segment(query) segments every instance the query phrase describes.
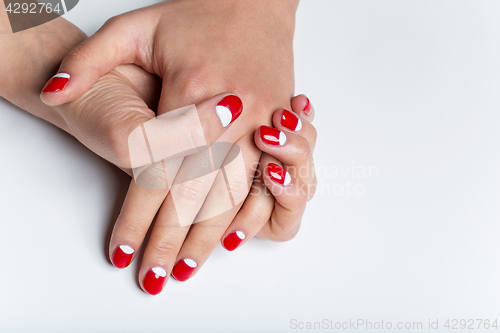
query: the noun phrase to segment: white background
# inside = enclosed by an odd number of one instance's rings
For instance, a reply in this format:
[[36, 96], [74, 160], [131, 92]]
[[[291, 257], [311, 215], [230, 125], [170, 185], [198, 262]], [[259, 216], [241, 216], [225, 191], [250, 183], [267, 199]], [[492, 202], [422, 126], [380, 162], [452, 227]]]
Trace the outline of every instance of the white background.
[[[317, 168], [323, 170], [318, 194], [309, 205], [299, 235], [291, 242], [278, 244], [256, 239], [231, 254], [219, 247], [209, 261], [191, 281], [182, 284], [170, 279], [162, 294], [154, 298], [143, 293], [136, 283], [137, 265], [125, 270], [114, 269], [106, 259], [107, 240], [129, 179], [61, 131], [0, 100], [1, 191], [0, 198], [0, 332], [291, 332], [290, 319], [306, 322], [327, 319], [336, 322], [364, 319], [374, 322], [406, 322], [438, 320], [441, 328], [446, 319], [500, 319], [500, 65], [500, 2], [475, 0], [363, 1], [303, 0], [298, 11], [296, 42], [296, 92], [308, 94], [317, 111], [318, 144], [315, 154]], [[155, 1], [83, 1], [66, 17], [91, 35], [109, 17]], [[371, 167], [372, 174], [364, 177], [356, 172]]]

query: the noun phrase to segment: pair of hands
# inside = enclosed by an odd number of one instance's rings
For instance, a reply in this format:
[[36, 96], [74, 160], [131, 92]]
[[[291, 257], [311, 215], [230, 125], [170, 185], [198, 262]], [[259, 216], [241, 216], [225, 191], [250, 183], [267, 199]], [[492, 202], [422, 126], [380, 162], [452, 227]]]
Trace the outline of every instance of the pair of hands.
[[[156, 294], [161, 291], [170, 272], [179, 280], [186, 280], [198, 270], [221, 240], [228, 250], [233, 250], [255, 235], [276, 241], [289, 240], [297, 232], [306, 203], [314, 191], [315, 180], [312, 164], [312, 150], [317, 136], [310, 122], [315, 115], [306, 96], [291, 97], [293, 93], [293, 59], [292, 46], [296, 1], [211, 1], [195, 0], [164, 3], [122, 15], [110, 20], [93, 36], [69, 52], [57, 72], [70, 74], [70, 80], [55, 79], [45, 87], [41, 98], [46, 104], [57, 107], [35, 109], [30, 102], [22, 102], [18, 92], [0, 86], [3, 96], [24, 108], [66, 130], [99, 155], [129, 172], [128, 136], [134, 129], [159, 115], [190, 104], [197, 104], [201, 118], [216, 119], [216, 105], [230, 92], [240, 97], [243, 105], [242, 115], [229, 126], [211, 127], [204, 131], [211, 141], [235, 143], [241, 150], [248, 182], [230, 189], [234, 199], [247, 196], [250, 183], [254, 180], [247, 199], [224, 213], [190, 226], [180, 227], [171, 193], [167, 190], [145, 189], [132, 182], [110, 242], [109, 255], [116, 266], [126, 267], [136, 254], [156, 214], [156, 220], [145, 250], [139, 274], [140, 285], [147, 293]], [[183, 183], [180, 200], [198, 205], [217, 205], [222, 194], [208, 182]], [[44, 45], [58, 45], [55, 59], [61, 59], [64, 48], [69, 49], [82, 39], [81, 33], [62, 19], [49, 23], [56, 30], [55, 39]], [[188, 175], [194, 169], [185, 158], [177, 173]], [[287, 139], [279, 145], [280, 131]], [[274, 125], [274, 129], [258, 125]], [[67, 35], [76, 37], [69, 41]]]

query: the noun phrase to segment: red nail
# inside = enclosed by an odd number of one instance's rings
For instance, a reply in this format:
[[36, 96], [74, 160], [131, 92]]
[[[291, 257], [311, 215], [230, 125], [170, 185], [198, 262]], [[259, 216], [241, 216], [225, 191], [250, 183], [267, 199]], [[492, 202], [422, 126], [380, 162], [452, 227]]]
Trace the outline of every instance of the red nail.
[[305, 104], [304, 110], [303, 110], [306, 115], [310, 115], [312, 111], [312, 106], [309, 99], [306, 96], [307, 101], [306, 106]]
[[259, 130], [261, 139], [266, 143], [272, 145], [284, 145], [286, 141], [286, 137], [285, 133], [282, 132], [277, 129], [271, 127], [265, 126], [261, 126]]
[[132, 259], [134, 251], [135, 250], [131, 247], [127, 245], [119, 245], [115, 250], [112, 258], [112, 262], [115, 267], [119, 268], [123, 268], [127, 267], [130, 263]]
[[197, 266], [197, 264], [194, 260], [190, 259], [182, 259], [175, 265], [172, 271], [172, 275], [179, 281], [186, 281], [191, 275]]
[[65, 73], [59, 73], [54, 76], [49, 80], [45, 86], [42, 91], [42, 93], [50, 93], [59, 92], [63, 90], [68, 83], [71, 76]]
[[236, 249], [246, 237], [244, 233], [241, 231], [237, 231], [232, 233], [226, 236], [226, 237], [223, 241], [224, 246], [227, 250], [232, 251]]
[[143, 283], [144, 288], [146, 292], [152, 295], [157, 295], [162, 291], [166, 277], [166, 272], [163, 268], [159, 267], [154, 267], [147, 272], [144, 278]]
[[302, 128], [302, 123], [300, 119], [294, 114], [288, 110], [284, 109], [282, 113], [281, 120], [281, 125], [290, 130], [299, 132]]
[[243, 105], [241, 100], [238, 96], [234, 95], [228, 95], [219, 102], [216, 107], [216, 112], [224, 128], [236, 120], [241, 114], [243, 109]]
[[283, 169], [283, 168], [278, 165], [274, 163], [269, 163], [267, 166], [267, 173], [270, 178], [274, 181], [280, 184], [285, 186], [289, 184], [291, 182], [291, 178], [290, 174]]

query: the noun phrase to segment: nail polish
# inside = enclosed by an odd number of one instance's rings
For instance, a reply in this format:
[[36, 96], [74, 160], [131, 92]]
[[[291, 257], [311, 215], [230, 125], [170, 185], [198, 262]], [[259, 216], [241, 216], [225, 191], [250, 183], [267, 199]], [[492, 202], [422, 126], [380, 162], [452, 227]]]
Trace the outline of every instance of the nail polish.
[[227, 235], [223, 242], [224, 247], [228, 250], [231, 251], [235, 250], [241, 243], [245, 238], [245, 234], [241, 231], [237, 231]]
[[259, 130], [261, 139], [266, 143], [272, 145], [279, 145], [281, 146], [285, 144], [287, 139], [285, 133], [282, 132], [277, 129], [271, 127], [265, 126], [261, 126]]
[[241, 100], [238, 96], [234, 95], [228, 95], [219, 102], [216, 107], [216, 112], [224, 128], [236, 120], [241, 114], [243, 109], [243, 105]]
[[143, 280], [143, 284], [145, 291], [151, 295], [157, 295], [162, 291], [163, 287], [166, 277], [166, 272], [163, 268], [159, 267], [154, 267], [147, 272]]
[[45, 86], [42, 91], [42, 93], [50, 93], [59, 92], [63, 90], [68, 83], [70, 78], [70, 75], [65, 73], [58, 73], [49, 80]]
[[281, 167], [278, 165], [274, 163], [269, 163], [267, 166], [267, 173], [270, 178], [274, 181], [282, 185], [286, 186], [291, 183], [291, 178], [290, 174]]
[[312, 106], [309, 99], [306, 96], [307, 101], [303, 111], [306, 115], [310, 115], [312, 111]]
[[197, 263], [192, 259], [186, 258], [188, 259], [183, 259], [178, 262], [174, 267], [172, 271], [172, 276], [179, 281], [185, 281], [189, 279], [191, 275], [194, 271], [197, 266]]
[[112, 260], [113, 265], [118, 268], [123, 268], [127, 267], [130, 263], [132, 259], [134, 251], [135, 250], [131, 247], [127, 245], [120, 245], [116, 247], [116, 248], [113, 255]]
[[289, 130], [299, 132], [302, 128], [302, 123], [300, 119], [294, 114], [288, 110], [284, 109], [282, 113], [281, 120], [281, 125]]

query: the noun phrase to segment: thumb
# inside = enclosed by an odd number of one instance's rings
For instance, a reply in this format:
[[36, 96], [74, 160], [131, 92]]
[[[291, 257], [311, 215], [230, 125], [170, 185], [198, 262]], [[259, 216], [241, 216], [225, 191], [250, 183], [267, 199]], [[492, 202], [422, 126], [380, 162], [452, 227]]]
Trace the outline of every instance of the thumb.
[[128, 140], [131, 168], [135, 169], [147, 167], [161, 161], [190, 155], [205, 149], [218, 139], [224, 132], [242, 113], [243, 107], [241, 99], [235, 95], [227, 94], [219, 94], [195, 105], [191, 105], [167, 112], [136, 127], [130, 134]]
[[57, 74], [47, 82], [40, 95], [41, 100], [46, 104], [52, 106], [60, 105], [75, 100], [86, 92], [104, 75], [121, 64], [135, 64], [151, 72], [151, 61], [142, 56], [144, 50], [148, 49], [152, 39], [153, 29], [152, 20], [146, 20], [142, 22], [140, 28], [135, 26], [139, 23], [129, 13], [109, 19], [95, 34], [70, 51], [63, 60]]

